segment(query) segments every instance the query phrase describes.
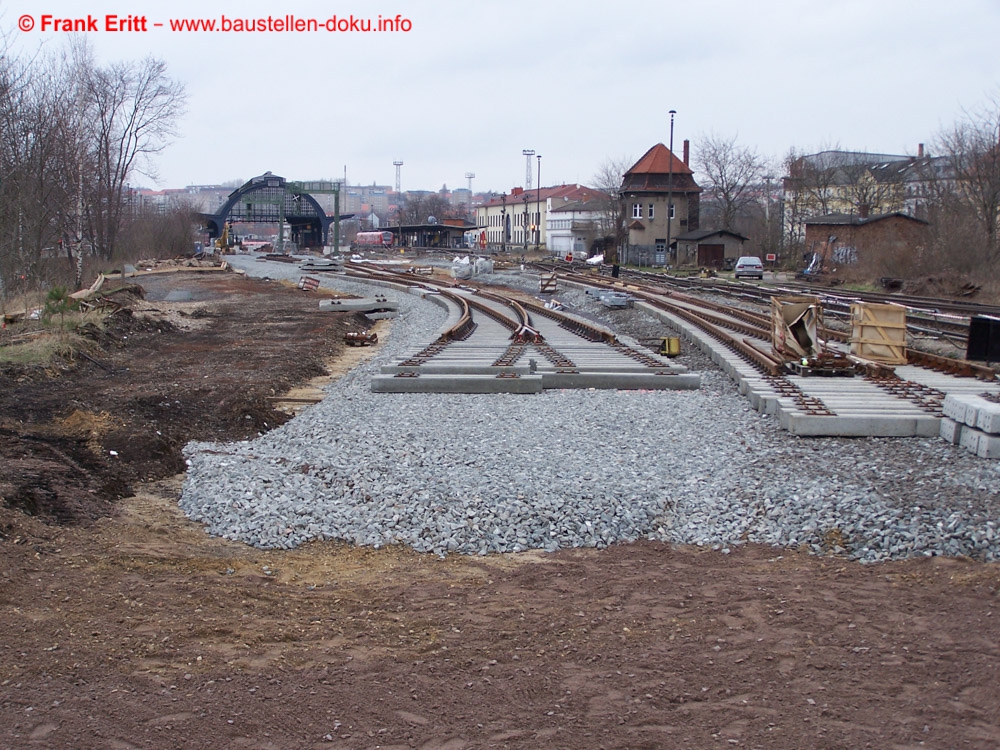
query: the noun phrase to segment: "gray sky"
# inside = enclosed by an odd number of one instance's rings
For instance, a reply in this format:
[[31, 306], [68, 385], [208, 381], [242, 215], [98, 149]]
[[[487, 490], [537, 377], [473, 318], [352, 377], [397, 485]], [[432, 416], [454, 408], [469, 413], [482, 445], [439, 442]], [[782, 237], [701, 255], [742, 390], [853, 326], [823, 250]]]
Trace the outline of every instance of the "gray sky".
[[[831, 147], [908, 154], [1000, 90], [1000, 0], [634, 0], [622, 2], [527, 0], [389, 0], [323, 1], [194, 0], [109, 2], [105, 0], [0, 0], [0, 20], [10, 46], [21, 53], [60, 46], [68, 34], [40, 30], [44, 13], [60, 19], [93, 17], [103, 30], [106, 14], [146, 16], [147, 32], [89, 32], [87, 36], [101, 62], [153, 55], [166, 61], [171, 75], [185, 83], [189, 98], [179, 137], [157, 161], [159, 180], [136, 180], [152, 187], [179, 187], [249, 178], [268, 170], [297, 181], [348, 176], [350, 183], [394, 184], [394, 160], [402, 160], [402, 189], [466, 188], [466, 172], [476, 173], [472, 188], [502, 190], [525, 183], [525, 148], [541, 153], [541, 183], [590, 182], [606, 158], [638, 157], [657, 142], [669, 143], [669, 109], [675, 109], [674, 146], [689, 138], [695, 151], [700, 138], [712, 131], [780, 159], [791, 147], [806, 153]], [[404, 18], [412, 25], [409, 32], [300, 32], [214, 33], [170, 30], [171, 19], [307, 19], [350, 18]], [[23, 15], [31, 16], [32, 31], [19, 31]]]

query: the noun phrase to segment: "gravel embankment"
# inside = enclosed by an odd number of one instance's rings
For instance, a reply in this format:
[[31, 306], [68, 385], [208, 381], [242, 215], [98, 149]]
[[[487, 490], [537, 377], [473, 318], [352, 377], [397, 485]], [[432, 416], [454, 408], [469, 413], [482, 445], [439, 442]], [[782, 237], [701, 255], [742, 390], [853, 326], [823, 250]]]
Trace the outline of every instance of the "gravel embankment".
[[[251, 442], [231, 444], [193, 443], [186, 448], [189, 468], [180, 503], [189, 517], [205, 523], [211, 533], [262, 547], [290, 548], [312, 539], [342, 539], [361, 545], [407, 544], [422, 552], [475, 554], [607, 544], [645, 538], [723, 548], [749, 541], [782, 546], [805, 546], [817, 552], [842, 551], [864, 562], [930, 554], [966, 555], [983, 560], [1000, 559], [998, 530], [1000, 463], [985, 461], [936, 439], [818, 439], [794, 437], [752, 409], [727, 377], [698, 352], [686, 352], [681, 363], [702, 373], [701, 390], [672, 392], [559, 391], [533, 395], [372, 394], [368, 378], [406, 349], [429, 341], [445, 319], [438, 306], [400, 293], [401, 314], [375, 358], [327, 387], [328, 397], [283, 426]], [[663, 326], [635, 311], [609, 311], [579, 291], [557, 295], [568, 307], [638, 339], [664, 335]], [[299, 268], [238, 257], [235, 261], [253, 275], [298, 279]], [[342, 278], [323, 276], [324, 284], [365, 296], [372, 290]], [[524, 284], [518, 273], [502, 280]]]

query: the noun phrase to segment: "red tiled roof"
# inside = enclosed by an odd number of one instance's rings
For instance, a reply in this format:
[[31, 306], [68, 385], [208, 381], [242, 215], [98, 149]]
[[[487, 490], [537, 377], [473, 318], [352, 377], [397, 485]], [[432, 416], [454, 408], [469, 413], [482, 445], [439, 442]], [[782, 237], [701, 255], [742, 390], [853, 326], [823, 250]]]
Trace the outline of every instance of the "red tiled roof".
[[[532, 203], [539, 199], [543, 201], [557, 198], [569, 201], [584, 201], [608, 197], [603, 193], [596, 189], [577, 184], [565, 184], [555, 186], [529, 189], [516, 195], [512, 193], [507, 195], [507, 204], [512, 205], [524, 202], [525, 194]], [[502, 199], [496, 197], [484, 206], [497, 206], [502, 204]]]
[[670, 174], [668, 173], [693, 175], [693, 171], [660, 142], [649, 149], [646, 153], [626, 174]]

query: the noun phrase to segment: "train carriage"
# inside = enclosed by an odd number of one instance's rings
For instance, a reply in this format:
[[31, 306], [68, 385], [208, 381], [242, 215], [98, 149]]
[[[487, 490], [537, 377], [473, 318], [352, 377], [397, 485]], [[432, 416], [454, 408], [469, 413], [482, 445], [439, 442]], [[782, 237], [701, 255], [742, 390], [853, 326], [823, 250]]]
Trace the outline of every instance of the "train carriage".
[[363, 248], [379, 248], [388, 249], [393, 246], [394, 236], [392, 232], [386, 231], [371, 231], [369, 232], [358, 232], [352, 245], [352, 249]]

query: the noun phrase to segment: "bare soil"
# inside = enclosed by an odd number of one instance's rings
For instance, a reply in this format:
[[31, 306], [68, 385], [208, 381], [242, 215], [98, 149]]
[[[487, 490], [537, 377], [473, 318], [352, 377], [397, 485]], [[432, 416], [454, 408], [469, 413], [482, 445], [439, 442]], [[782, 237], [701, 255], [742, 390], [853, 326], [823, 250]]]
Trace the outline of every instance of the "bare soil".
[[839, 558], [754, 546], [722, 552], [646, 543], [544, 554], [437, 559], [402, 548], [372, 550], [334, 543], [312, 544], [290, 552], [263, 551], [208, 536], [176, 509], [184, 469], [179, 450], [188, 439], [247, 439], [290, 418], [273, 399], [316, 376], [336, 375], [339, 358], [366, 356], [371, 349], [343, 349], [343, 332], [359, 328], [360, 320], [318, 311], [316, 294], [229, 274], [191, 272], [138, 278], [145, 291], [90, 358], [45, 371], [5, 367], [0, 386], [0, 748], [665, 748], [995, 748], [1000, 746], [1000, 567], [958, 559], [929, 558], [867, 567]]

